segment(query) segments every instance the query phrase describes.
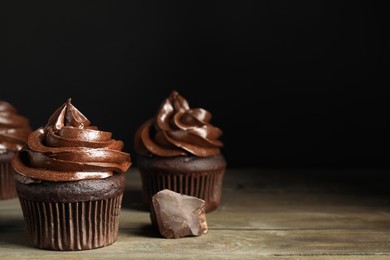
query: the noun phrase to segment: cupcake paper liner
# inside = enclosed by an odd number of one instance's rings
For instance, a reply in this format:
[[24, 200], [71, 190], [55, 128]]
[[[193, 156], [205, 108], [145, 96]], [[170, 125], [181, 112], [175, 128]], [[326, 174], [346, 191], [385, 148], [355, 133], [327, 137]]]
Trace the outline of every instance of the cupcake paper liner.
[[0, 200], [8, 199], [17, 197], [17, 194], [15, 185], [14, 176], [13, 175], [14, 171], [11, 165], [11, 162], [7, 161], [8, 162], [1, 162], [0, 165]]
[[153, 195], [162, 190], [167, 189], [183, 194], [199, 198], [205, 201], [205, 208], [206, 212], [210, 212], [218, 207], [220, 203], [222, 190], [222, 183], [224, 174], [224, 170], [196, 173], [186, 174], [167, 172], [149, 172], [145, 170], [141, 172], [141, 176], [143, 185], [143, 201], [145, 206], [150, 210], [150, 205]]
[[122, 198], [123, 194], [116, 197], [104, 200], [80, 202], [65, 203], [32, 201], [19, 198], [23, 213], [28, 236], [32, 245], [38, 248], [45, 249], [71, 251], [92, 249], [106, 246], [112, 244], [117, 240], [119, 227], [119, 218]]

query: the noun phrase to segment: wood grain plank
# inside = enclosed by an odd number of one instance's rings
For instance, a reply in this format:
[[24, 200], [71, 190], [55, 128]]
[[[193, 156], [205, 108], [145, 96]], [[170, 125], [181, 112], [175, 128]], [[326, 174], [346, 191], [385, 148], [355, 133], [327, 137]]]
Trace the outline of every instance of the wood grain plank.
[[151, 228], [149, 213], [142, 208], [141, 197], [141, 183], [139, 174], [135, 168], [127, 173], [127, 186], [124, 196], [120, 219], [120, 227], [118, 241], [113, 245], [99, 249], [77, 252], [59, 252], [36, 249], [29, 246], [25, 232], [22, 214], [18, 199], [0, 201], [0, 259], [28, 259], [32, 257], [43, 259], [61, 258], [70, 259], [116, 258], [121, 259], [135, 258], [140, 259], [188, 259], [202, 257], [208, 259], [358, 259], [390, 259], [390, 194], [386, 180], [386, 171], [378, 170], [365, 170], [331, 171], [327, 170], [233, 169], [227, 171], [224, 181], [222, 203], [220, 208], [206, 216], [210, 228], [209, 233], [200, 237], [171, 240], [162, 238]]
[[85, 257], [94, 258], [103, 256], [107, 257], [124, 258], [132, 256], [166, 257], [167, 258], [192, 257], [204, 255], [208, 257], [227, 257], [240, 259], [261, 256], [346, 256], [350, 255], [361, 256], [390, 256], [390, 250], [389, 246], [390, 240], [389, 232], [377, 231], [362, 231], [328, 230], [319, 232], [315, 230], [288, 230], [284, 231], [264, 230], [241, 231], [231, 230], [212, 230], [207, 234], [200, 237], [179, 239], [167, 239], [155, 237], [150, 233], [136, 229], [121, 229], [118, 240], [115, 244], [100, 249], [76, 252], [56, 252], [31, 248], [24, 240], [20, 240], [24, 232], [20, 230], [8, 235], [6, 242], [3, 235], [0, 239], [0, 257], [28, 258], [32, 256], [44, 259], [57, 256], [81, 258]]

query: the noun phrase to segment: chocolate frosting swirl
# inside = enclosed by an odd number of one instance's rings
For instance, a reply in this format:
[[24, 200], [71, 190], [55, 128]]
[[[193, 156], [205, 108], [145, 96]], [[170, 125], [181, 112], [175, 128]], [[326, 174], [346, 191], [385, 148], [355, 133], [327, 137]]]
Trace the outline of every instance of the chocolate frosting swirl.
[[[129, 154], [121, 151], [124, 145], [122, 141], [112, 139], [111, 132], [99, 131], [96, 126], [92, 126], [89, 120], [77, 109], [71, 103], [71, 98], [55, 111], [48, 121], [47, 125], [36, 130], [28, 136], [27, 144], [13, 159], [13, 166], [17, 173], [23, 176], [37, 180], [54, 181], [73, 181], [87, 179], [101, 179], [111, 176], [116, 172], [125, 173], [131, 165]], [[20, 176], [16, 179], [20, 181], [24, 178]], [[24, 177], [25, 183], [29, 182]]]
[[8, 151], [11, 151], [15, 152], [19, 150], [23, 147], [27, 140], [28, 135], [30, 134], [32, 130], [29, 124], [29, 120], [25, 117], [18, 114], [16, 109], [12, 105], [5, 101], [0, 100], [0, 154], [5, 153]]
[[210, 113], [204, 109], [200, 108], [190, 108], [187, 100], [180, 95], [177, 91], [172, 91], [170, 95], [161, 105], [155, 117], [148, 120], [139, 127], [135, 135], [134, 143], [137, 154], [148, 156], [156, 155], [163, 157], [185, 156], [190, 155], [201, 157], [205, 157], [220, 154], [220, 148], [224, 145], [219, 139], [223, 131], [209, 123], [212, 117]]

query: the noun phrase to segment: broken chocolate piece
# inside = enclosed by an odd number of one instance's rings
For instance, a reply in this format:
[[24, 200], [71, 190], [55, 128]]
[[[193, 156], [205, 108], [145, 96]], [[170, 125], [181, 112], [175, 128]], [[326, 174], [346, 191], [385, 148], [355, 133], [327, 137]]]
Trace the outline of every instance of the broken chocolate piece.
[[155, 194], [152, 198], [151, 217], [152, 224], [159, 230], [160, 234], [166, 238], [181, 238], [187, 236], [198, 236], [207, 233], [208, 229], [207, 225], [205, 209], [205, 201], [196, 197], [184, 195], [167, 189], [164, 189]]

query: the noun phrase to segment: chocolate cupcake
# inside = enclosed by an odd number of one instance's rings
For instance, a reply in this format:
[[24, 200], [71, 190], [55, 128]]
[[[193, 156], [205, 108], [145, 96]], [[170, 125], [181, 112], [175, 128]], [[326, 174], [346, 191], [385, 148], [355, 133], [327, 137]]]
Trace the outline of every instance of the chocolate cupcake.
[[16, 109], [12, 105], [5, 101], [0, 100], [0, 200], [2, 200], [17, 197], [12, 166], [11, 165], [11, 161], [16, 152], [26, 143], [28, 135], [32, 132], [29, 122], [27, 118], [18, 114]]
[[222, 134], [220, 129], [210, 124], [211, 114], [203, 108], [190, 108], [188, 102], [177, 91], [172, 91], [170, 95], [161, 105], [155, 116], [144, 123], [139, 127], [135, 135], [134, 143], [138, 166], [142, 180], [143, 203], [150, 210], [152, 196], [163, 189], [168, 189], [183, 194], [196, 197], [205, 201], [205, 209], [207, 213], [214, 210], [220, 205], [222, 189], [222, 184], [226, 166], [226, 161], [220, 150], [223, 144], [219, 139]]
[[92, 249], [107, 246], [115, 242], [118, 236], [119, 220], [122, 198], [125, 187], [125, 173], [131, 165], [129, 154], [122, 151], [124, 142], [113, 139], [110, 132], [100, 131], [96, 126], [92, 126], [89, 120], [78, 110], [71, 103], [70, 99], [50, 116], [46, 126], [36, 130], [29, 135], [27, 145], [17, 153], [12, 162], [15, 173], [16, 186], [30, 242], [35, 247], [43, 249], [72, 251]]

